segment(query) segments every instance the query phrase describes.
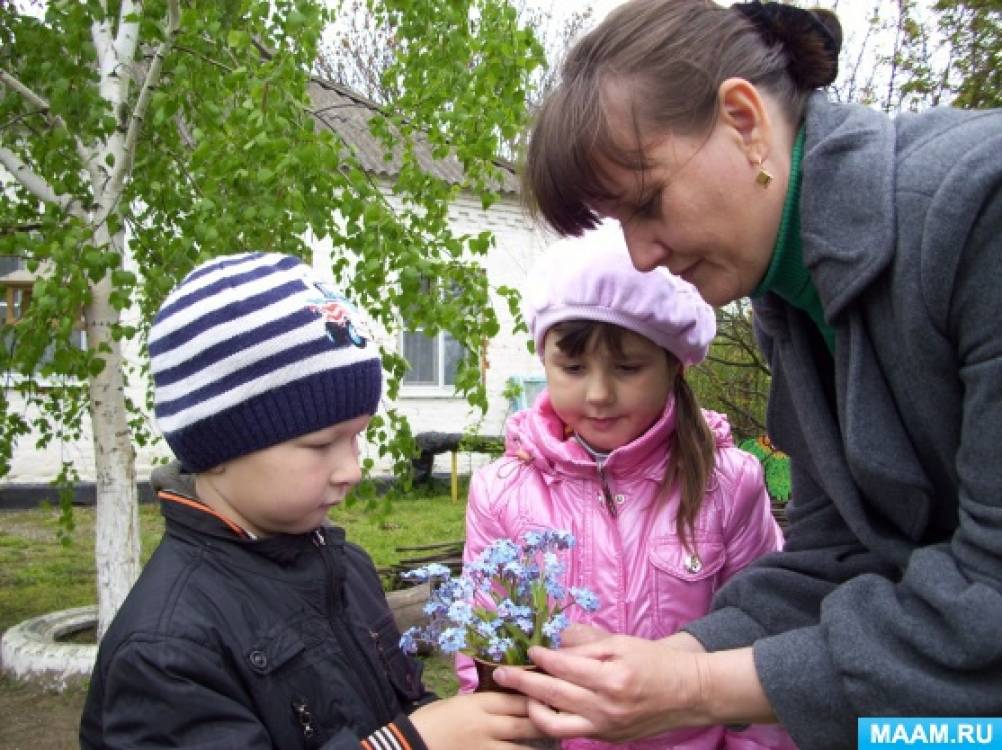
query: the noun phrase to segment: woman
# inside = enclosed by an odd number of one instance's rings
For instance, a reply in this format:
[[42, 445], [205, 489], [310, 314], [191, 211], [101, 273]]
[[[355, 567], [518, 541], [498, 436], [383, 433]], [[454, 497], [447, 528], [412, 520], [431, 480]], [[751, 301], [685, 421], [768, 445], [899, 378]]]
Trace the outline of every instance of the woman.
[[772, 441], [791, 456], [793, 486], [787, 546], [744, 570], [716, 594], [712, 613], [657, 643], [588, 631], [568, 635], [571, 649], [532, 654], [547, 675], [501, 673], [497, 679], [536, 698], [531, 716], [542, 729], [558, 736], [589, 735], [618, 741], [686, 725], [780, 721], [804, 749], [854, 746], [857, 717], [877, 715], [1002, 716], [1002, 467], [1002, 238], [1002, 112], [941, 109], [891, 118], [863, 107], [833, 104], [818, 90], [834, 81], [841, 35], [835, 16], [767, 2], [722, 8], [704, 0], [632, 0], [619, 8], [574, 47], [534, 127], [526, 171], [527, 187], [541, 215], [561, 234], [578, 234], [605, 216], [620, 220], [634, 265], [643, 270], [662, 265], [689, 281], [716, 307], [751, 295], [759, 339], [773, 371], [768, 417]]

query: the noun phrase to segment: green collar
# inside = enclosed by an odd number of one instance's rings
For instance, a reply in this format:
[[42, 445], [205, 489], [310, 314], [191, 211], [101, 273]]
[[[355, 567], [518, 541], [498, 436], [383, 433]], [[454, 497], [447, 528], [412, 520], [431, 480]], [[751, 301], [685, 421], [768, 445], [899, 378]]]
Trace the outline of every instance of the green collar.
[[810, 275], [803, 262], [800, 227], [800, 195], [802, 175], [801, 166], [804, 150], [805, 130], [802, 126], [793, 144], [789, 184], [770, 265], [763, 279], [752, 293], [751, 297], [760, 297], [770, 292], [779, 296], [795, 307], [807, 313], [818, 327], [824, 338], [829, 351], [834, 352], [835, 340], [834, 329], [826, 322], [819, 297]]

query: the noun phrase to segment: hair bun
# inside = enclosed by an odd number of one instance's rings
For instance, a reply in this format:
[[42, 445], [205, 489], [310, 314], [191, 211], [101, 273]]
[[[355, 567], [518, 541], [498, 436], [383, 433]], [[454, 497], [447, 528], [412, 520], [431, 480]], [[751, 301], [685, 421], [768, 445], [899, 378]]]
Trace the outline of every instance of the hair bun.
[[736, 4], [731, 7], [746, 17], [755, 27], [768, 45], [781, 44], [790, 59], [786, 70], [799, 88], [809, 90], [826, 86], [834, 82], [838, 71], [838, 57], [842, 42], [842, 29], [837, 17], [833, 12], [823, 9], [806, 10], [779, 2], [755, 2]]

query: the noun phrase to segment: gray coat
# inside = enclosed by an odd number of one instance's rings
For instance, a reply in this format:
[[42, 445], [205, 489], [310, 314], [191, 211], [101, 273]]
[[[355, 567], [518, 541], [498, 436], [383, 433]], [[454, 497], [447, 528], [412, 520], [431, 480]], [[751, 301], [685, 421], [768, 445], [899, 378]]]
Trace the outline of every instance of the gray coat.
[[756, 669], [775, 713], [801, 748], [855, 747], [856, 717], [879, 715], [1002, 716], [1002, 111], [965, 112], [946, 108], [891, 118], [866, 108], [828, 103], [819, 93], [809, 103], [801, 203], [803, 255], [837, 339], [833, 362], [809, 317], [771, 294], [754, 303], [758, 333], [773, 372], [767, 419], [771, 438], [792, 457], [793, 489], [787, 547], [745, 570], [717, 594], [714, 612], [687, 628], [712, 651], [753, 644]]

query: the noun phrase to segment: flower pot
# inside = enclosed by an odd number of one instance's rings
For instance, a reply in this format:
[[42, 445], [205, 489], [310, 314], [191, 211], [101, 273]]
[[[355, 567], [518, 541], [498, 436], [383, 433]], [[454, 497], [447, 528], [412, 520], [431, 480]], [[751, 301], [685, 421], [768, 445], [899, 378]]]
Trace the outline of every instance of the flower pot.
[[478, 686], [475, 692], [485, 692], [489, 691], [516, 694], [518, 691], [501, 685], [495, 682], [493, 676], [495, 670], [502, 666], [513, 669], [518, 669], [532, 671], [539, 671], [535, 664], [523, 665], [506, 665], [473, 657], [476, 669], [478, 680]]
[[[475, 692], [485, 692], [489, 691], [515, 694], [519, 694], [517, 690], [500, 685], [494, 681], [493, 674], [496, 669], [502, 666], [512, 669], [519, 669], [533, 671], [540, 671], [535, 664], [523, 665], [505, 665], [473, 657], [478, 677], [478, 685]], [[535, 740], [520, 740], [518, 744], [540, 750], [560, 750], [560, 741], [555, 739], [546, 738]]]

